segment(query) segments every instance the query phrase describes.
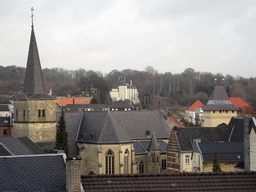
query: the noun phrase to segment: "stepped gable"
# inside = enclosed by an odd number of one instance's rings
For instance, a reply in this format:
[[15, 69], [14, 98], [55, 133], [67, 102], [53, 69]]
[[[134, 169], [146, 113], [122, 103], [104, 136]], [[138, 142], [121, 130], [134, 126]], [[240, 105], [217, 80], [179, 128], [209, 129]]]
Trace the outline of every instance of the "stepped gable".
[[223, 86], [215, 86], [215, 87], [211, 95], [207, 104], [202, 108], [204, 111], [219, 110], [232, 110], [236, 111], [238, 110], [231, 102], [228, 95], [225, 90]]
[[192, 104], [187, 110], [188, 111], [195, 111], [197, 107], [198, 108], [203, 108], [204, 106], [204, 104], [199, 100], [198, 100]]

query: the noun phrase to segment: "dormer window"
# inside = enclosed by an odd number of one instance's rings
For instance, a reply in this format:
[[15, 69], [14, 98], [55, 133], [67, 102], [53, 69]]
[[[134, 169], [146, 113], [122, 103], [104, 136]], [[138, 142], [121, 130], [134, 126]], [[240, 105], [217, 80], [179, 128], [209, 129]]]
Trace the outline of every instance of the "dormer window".
[[150, 136], [150, 131], [146, 131], [146, 135], [149, 136]]

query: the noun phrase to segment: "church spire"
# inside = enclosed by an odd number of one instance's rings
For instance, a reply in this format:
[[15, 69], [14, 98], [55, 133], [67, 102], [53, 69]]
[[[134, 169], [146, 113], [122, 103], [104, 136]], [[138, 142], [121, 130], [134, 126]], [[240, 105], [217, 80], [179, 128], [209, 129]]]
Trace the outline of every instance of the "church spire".
[[[37, 47], [36, 40], [34, 32], [33, 19], [33, 11], [32, 13], [32, 26], [30, 43], [28, 57], [26, 71], [25, 76], [23, 93], [26, 94], [30, 95], [39, 94], [45, 94], [45, 88], [43, 76], [40, 62], [39, 55]], [[31, 8], [31, 12], [32, 11], [35, 9]]]

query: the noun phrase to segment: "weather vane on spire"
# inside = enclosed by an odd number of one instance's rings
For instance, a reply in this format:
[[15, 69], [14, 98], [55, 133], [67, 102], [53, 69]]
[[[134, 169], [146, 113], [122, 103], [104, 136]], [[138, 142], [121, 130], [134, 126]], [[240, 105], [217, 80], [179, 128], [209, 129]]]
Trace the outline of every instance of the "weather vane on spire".
[[32, 29], [34, 27], [33, 24], [33, 13], [34, 9], [35, 8], [31, 7], [31, 12], [32, 16], [31, 14], [32, 20]]

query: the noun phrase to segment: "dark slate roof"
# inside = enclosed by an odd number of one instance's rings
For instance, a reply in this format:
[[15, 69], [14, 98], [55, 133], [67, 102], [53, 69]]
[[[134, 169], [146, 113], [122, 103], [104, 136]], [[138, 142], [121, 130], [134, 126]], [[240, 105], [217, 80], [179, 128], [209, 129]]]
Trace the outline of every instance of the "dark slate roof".
[[177, 128], [178, 132], [177, 131], [178, 142], [181, 149], [181, 151], [192, 151], [193, 149], [192, 145], [191, 144], [191, 139], [201, 139], [201, 141], [202, 143], [209, 142], [228, 141], [231, 131], [232, 128], [228, 127], [224, 127], [206, 128], [201, 127], [199, 128]]
[[93, 113], [89, 112], [85, 112], [84, 115], [79, 134], [78, 139], [80, 142], [101, 143], [116, 143], [131, 142], [131, 141], [126, 131], [123, 129], [112, 115], [112, 113], [108, 112], [99, 112]]
[[11, 125], [11, 117], [0, 117], [0, 127], [10, 127]]
[[44, 152], [42, 148], [38, 145], [35, 143], [30, 139], [26, 136], [24, 137], [19, 137], [18, 139], [27, 147], [35, 154], [44, 154]]
[[52, 151], [54, 149], [56, 141], [55, 143], [55, 141], [52, 141], [48, 142], [36, 142], [36, 144], [44, 150], [48, 152]]
[[0, 157], [0, 179], [1, 177], [0, 187], [1, 191], [66, 191], [66, 174], [65, 163], [62, 155], [57, 154], [51, 155], [43, 155], [21, 156], [12, 156]]
[[4, 104], [0, 104], [0, 111], [10, 111], [9, 108], [9, 106]]
[[27, 64], [24, 82], [24, 86], [23, 93], [26, 94], [32, 95], [37, 94], [45, 94], [45, 88], [42, 70], [41, 67], [39, 55], [37, 45], [35, 36], [34, 31], [34, 30], [32, 27], [31, 36]]
[[160, 150], [160, 147], [157, 141], [155, 134], [155, 132], [153, 132], [151, 140], [147, 149], [150, 150]]
[[[150, 141], [137, 141], [133, 144], [135, 151], [135, 155], [140, 155], [147, 154], [148, 152], [147, 148], [148, 150], [150, 143]], [[167, 143], [163, 142], [165, 141], [162, 141], [158, 142], [158, 145], [161, 152], [161, 154], [166, 154], [166, 151]]]
[[217, 142], [213, 143], [198, 143], [199, 146], [203, 156], [203, 161], [206, 162], [213, 162], [214, 157], [214, 153], [218, 150], [219, 160], [220, 162], [235, 161], [242, 161], [244, 158], [244, 142]]
[[4, 144], [0, 143], [0, 156], [11, 156], [12, 155], [10, 151], [8, 149]]
[[166, 123], [163, 116], [157, 111], [132, 111], [130, 112], [111, 112], [112, 116], [114, 117], [121, 127], [123, 127], [126, 131], [127, 132], [130, 139], [148, 139], [147, 133], [145, 132], [150, 131], [150, 136], [152, 136], [152, 133], [155, 132], [156, 138], [164, 138], [168, 139], [170, 136], [171, 131], [169, 127]]
[[71, 111], [78, 111], [78, 108], [81, 108], [84, 112], [84, 110], [89, 108], [93, 108], [93, 111], [100, 111], [105, 108], [109, 108], [110, 107], [106, 104], [66, 104], [68, 105], [64, 106], [65, 111], [67, 111], [68, 107]]
[[95, 175], [83, 176], [81, 177], [82, 185], [85, 191], [95, 191], [93, 192], [108, 191], [110, 192], [115, 191], [256, 191], [256, 172], [221, 172], [219, 173], [180, 173], [176, 174], [154, 175]]
[[241, 117], [232, 117], [232, 118], [229, 123], [226, 127], [232, 128], [231, 129], [230, 138], [230, 142], [240, 141], [244, 141], [244, 124], [245, 118]]
[[202, 109], [206, 111], [209, 110], [238, 110], [231, 102], [228, 95], [227, 94], [223, 86], [215, 86], [215, 87], [210, 97], [208, 102]]
[[1, 143], [14, 155], [33, 155], [34, 153], [19, 140], [16, 137], [12, 136], [8, 136], [4, 137], [0, 137], [0, 143]]

